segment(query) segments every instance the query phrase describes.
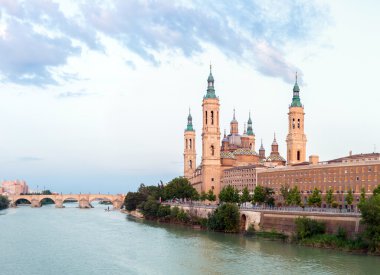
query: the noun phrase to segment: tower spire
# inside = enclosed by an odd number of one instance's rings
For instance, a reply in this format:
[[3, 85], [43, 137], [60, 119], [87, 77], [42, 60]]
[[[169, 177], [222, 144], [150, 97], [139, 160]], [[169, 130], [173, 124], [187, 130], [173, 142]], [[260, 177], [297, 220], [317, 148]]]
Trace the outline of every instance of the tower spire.
[[249, 110], [249, 117], [247, 125], [247, 134], [251, 136], [253, 136], [254, 135], [252, 125], [251, 113]]
[[295, 83], [293, 89], [293, 96], [292, 100], [291, 107], [302, 107], [302, 106], [299, 95], [300, 89], [298, 85], [298, 74], [296, 71], [295, 79]]
[[188, 121], [187, 124], [187, 129], [186, 127], [185, 131], [194, 131], [192, 121], [191, 111], [189, 107]]
[[208, 84], [206, 96], [204, 97], [209, 98], [216, 98], [214, 86], [214, 79], [212, 73], [212, 67], [210, 62], [210, 71], [209, 76], [207, 80]]

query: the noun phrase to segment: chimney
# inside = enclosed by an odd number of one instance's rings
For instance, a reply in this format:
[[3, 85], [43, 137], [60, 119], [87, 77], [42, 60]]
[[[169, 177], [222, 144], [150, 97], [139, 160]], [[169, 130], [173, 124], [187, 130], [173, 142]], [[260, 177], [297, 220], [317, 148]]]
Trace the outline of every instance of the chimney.
[[317, 155], [310, 155], [309, 158], [309, 163], [312, 165], [317, 165], [319, 162], [319, 156]]

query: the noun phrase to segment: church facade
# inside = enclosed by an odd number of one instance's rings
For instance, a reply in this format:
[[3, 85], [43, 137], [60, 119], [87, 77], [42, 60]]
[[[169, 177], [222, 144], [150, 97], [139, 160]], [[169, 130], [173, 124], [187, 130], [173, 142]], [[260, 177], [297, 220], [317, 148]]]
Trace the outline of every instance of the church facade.
[[232, 119], [230, 123], [230, 130], [228, 135], [225, 130], [221, 141], [220, 120], [220, 103], [214, 87], [214, 78], [210, 67], [210, 72], [207, 82], [207, 90], [202, 103], [202, 110], [203, 114], [201, 139], [202, 137], [202, 155], [201, 162], [197, 167], [196, 160], [196, 133], [192, 121], [192, 117], [189, 111], [187, 127], [184, 132], [184, 175], [199, 192], [213, 190], [214, 194], [219, 194], [227, 175], [226, 171], [230, 171], [235, 169], [240, 171], [245, 167], [251, 167], [263, 169], [286, 166], [287, 163], [293, 165], [305, 162], [306, 158], [306, 144], [307, 140], [304, 131], [304, 108], [301, 103], [299, 94], [300, 90], [297, 81], [297, 77], [293, 90], [293, 98], [290, 106], [288, 115], [289, 119], [289, 131], [286, 139], [287, 145], [287, 160], [280, 155], [277, 141], [275, 134], [271, 147], [271, 152], [267, 157], [262, 143], [257, 153], [256, 149], [256, 137], [253, 130], [253, 126], [251, 114], [248, 115], [247, 123], [244, 127], [243, 134], [239, 133], [239, 125], [236, 119], [234, 110]]

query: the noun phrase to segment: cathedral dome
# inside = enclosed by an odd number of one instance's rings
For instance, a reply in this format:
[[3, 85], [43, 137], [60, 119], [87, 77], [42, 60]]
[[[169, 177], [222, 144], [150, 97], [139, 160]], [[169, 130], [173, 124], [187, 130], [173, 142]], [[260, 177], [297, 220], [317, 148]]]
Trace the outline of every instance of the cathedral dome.
[[257, 156], [258, 154], [253, 150], [245, 148], [240, 148], [238, 149], [233, 152], [235, 156], [236, 155], [252, 155]]
[[236, 159], [236, 158], [233, 153], [227, 151], [223, 151], [220, 153], [221, 157], [221, 158], [230, 159]]

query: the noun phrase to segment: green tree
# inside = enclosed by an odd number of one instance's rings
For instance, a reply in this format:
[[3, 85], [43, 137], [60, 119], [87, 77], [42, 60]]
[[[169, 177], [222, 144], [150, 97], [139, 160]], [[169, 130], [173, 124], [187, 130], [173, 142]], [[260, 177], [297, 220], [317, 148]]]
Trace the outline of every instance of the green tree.
[[146, 218], [153, 218], [157, 217], [158, 212], [160, 204], [157, 201], [153, 196], [150, 196], [147, 201], [142, 202], [138, 207]]
[[252, 199], [247, 186], [246, 185], [243, 189], [242, 194], [240, 198], [241, 203], [246, 204], [246, 202], [250, 202]]
[[216, 201], [216, 196], [213, 191], [214, 190], [210, 189], [207, 194], [207, 200], [209, 200], [211, 202]]
[[361, 222], [365, 225], [365, 229], [364, 234], [369, 243], [371, 251], [380, 252], [380, 195], [374, 195], [360, 204], [359, 203], [359, 208], [361, 212]]
[[10, 203], [7, 197], [2, 195], [0, 195], [0, 210], [1, 210], [5, 209], [9, 207], [9, 203]]
[[325, 233], [326, 228], [325, 224], [309, 218], [303, 217], [299, 217], [295, 219], [296, 228], [296, 232], [298, 239], [302, 240], [308, 238], [312, 237], [312, 236]]
[[353, 202], [354, 199], [352, 190], [350, 188], [345, 198], [345, 200], [347, 204], [347, 205], [351, 206]]
[[330, 187], [329, 190], [327, 192], [326, 196], [325, 200], [326, 198], [326, 203], [327, 203], [329, 207], [331, 207], [334, 201], [333, 191]]
[[297, 186], [295, 186], [289, 190], [289, 194], [288, 194], [286, 202], [288, 205], [299, 206], [301, 203], [301, 198], [300, 193]]
[[49, 190], [43, 190], [42, 193], [42, 195], [52, 195], [52, 192]]
[[202, 191], [200, 196], [200, 200], [203, 201], [205, 201], [207, 198], [207, 194], [203, 191]]
[[143, 194], [139, 192], [128, 192], [125, 198], [124, 203], [126, 210], [131, 211], [136, 210], [137, 206], [143, 202], [147, 200], [147, 197]]
[[263, 186], [256, 186], [254, 190], [253, 199], [254, 202], [257, 203], [261, 204], [265, 202], [266, 198], [265, 190]]
[[321, 207], [322, 197], [320, 193], [320, 189], [319, 191], [317, 188], [315, 188], [310, 196], [309, 195], [308, 201], [308, 205], [316, 206]]
[[366, 200], [366, 194], [364, 186], [363, 188], [362, 186], [361, 191], [359, 205], [364, 203]]
[[283, 185], [280, 188], [280, 192], [283, 198], [284, 202], [285, 203], [287, 204], [288, 199], [290, 192], [290, 186], [287, 184]]
[[237, 203], [240, 201], [240, 197], [237, 189], [230, 185], [224, 187], [223, 188], [220, 192], [219, 197], [220, 201], [228, 203]]
[[375, 196], [380, 194], [380, 185], [378, 185], [375, 189], [374, 187], [373, 194]]
[[236, 204], [232, 203], [226, 203], [221, 205], [210, 215], [208, 219], [207, 224], [208, 229], [216, 231], [231, 232], [239, 232], [239, 210]]
[[172, 199], [176, 198], [181, 199], [196, 199], [199, 195], [195, 188], [192, 187], [190, 183], [187, 178], [181, 177], [177, 177], [170, 181], [164, 188], [165, 198], [168, 199]]

